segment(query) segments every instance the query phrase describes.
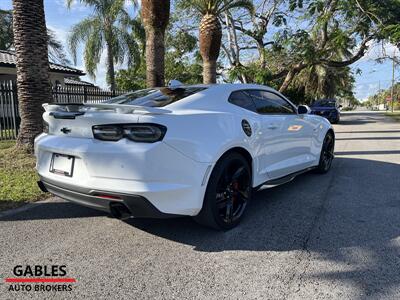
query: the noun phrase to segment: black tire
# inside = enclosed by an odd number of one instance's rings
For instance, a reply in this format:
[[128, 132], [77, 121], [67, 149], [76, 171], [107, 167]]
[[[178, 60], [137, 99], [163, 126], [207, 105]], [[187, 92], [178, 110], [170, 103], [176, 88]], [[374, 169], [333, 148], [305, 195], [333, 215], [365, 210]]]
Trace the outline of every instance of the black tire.
[[218, 161], [211, 174], [206, 190], [202, 209], [198, 215], [194, 217], [195, 221], [203, 225], [219, 230], [228, 230], [233, 228], [239, 224], [243, 217], [246, 208], [252, 196], [252, 174], [250, 166], [244, 157], [238, 153], [234, 152], [227, 154]]
[[325, 137], [324, 140], [321, 151], [320, 157], [319, 164], [316, 169], [316, 172], [320, 174], [324, 174], [328, 172], [330, 170], [334, 156], [334, 152], [335, 140], [334, 135], [332, 132], [328, 132]]
[[340, 121], [340, 117], [339, 117], [332, 122], [330, 123], [333, 124], [338, 124]]

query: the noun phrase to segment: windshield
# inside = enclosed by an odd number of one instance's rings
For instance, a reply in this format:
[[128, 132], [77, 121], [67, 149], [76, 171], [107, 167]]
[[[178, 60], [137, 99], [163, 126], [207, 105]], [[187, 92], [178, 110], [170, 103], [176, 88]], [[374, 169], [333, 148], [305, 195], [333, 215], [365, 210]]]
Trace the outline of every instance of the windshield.
[[336, 107], [336, 102], [331, 100], [317, 100], [319, 101], [315, 101], [311, 106], [312, 107]]
[[113, 98], [106, 101], [103, 103], [114, 104], [119, 104], [140, 106], [151, 107], [163, 107], [169, 104], [176, 102], [201, 91], [207, 89], [204, 87], [187, 87], [171, 88], [166, 87], [162, 88], [156, 88], [140, 90]]

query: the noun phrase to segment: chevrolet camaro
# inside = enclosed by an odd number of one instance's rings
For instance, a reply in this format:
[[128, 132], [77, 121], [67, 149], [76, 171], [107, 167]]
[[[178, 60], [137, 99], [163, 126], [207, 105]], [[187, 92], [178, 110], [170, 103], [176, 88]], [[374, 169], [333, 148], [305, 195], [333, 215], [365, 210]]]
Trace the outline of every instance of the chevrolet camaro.
[[266, 86], [245, 84], [185, 85], [174, 82], [167, 87], [140, 90], [99, 103], [69, 104], [44, 104], [44, 132], [35, 139], [35, 151], [40, 188], [67, 200], [107, 212], [121, 219], [132, 217], [150, 217], [161, 218], [179, 216], [192, 216], [201, 224], [224, 230], [232, 228], [241, 221], [254, 192], [261, 186], [272, 186], [288, 182], [301, 173], [313, 170], [319, 173], [326, 173], [330, 169], [333, 158], [335, 137], [331, 124], [325, 118], [311, 114], [307, 106], [297, 106], [275, 90]]

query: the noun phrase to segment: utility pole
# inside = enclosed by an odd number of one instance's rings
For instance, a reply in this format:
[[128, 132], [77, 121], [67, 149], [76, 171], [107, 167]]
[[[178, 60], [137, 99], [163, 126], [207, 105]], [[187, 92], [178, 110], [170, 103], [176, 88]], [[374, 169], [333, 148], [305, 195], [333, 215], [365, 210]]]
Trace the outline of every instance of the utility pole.
[[392, 80], [391, 97], [391, 111], [393, 114], [394, 110], [394, 97], [395, 79], [395, 63], [396, 55], [395, 57], [396, 51], [396, 49], [394, 49], [392, 61], [393, 61], [392, 70]]
[[[378, 94], [378, 106], [379, 108], [381, 103], [380, 102], [380, 94], [381, 86], [381, 82], [379, 79], [378, 91], [377, 96]], [[384, 105], [384, 100], [383, 103]]]

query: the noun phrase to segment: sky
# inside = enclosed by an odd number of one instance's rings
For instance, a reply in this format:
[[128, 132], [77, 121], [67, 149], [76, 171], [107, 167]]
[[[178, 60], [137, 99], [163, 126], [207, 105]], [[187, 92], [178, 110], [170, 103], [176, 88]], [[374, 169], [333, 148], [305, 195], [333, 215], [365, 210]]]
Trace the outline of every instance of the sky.
[[[381, 55], [384, 47], [386, 54], [393, 55], [394, 45], [371, 45], [370, 49], [366, 55], [352, 66], [353, 71], [361, 70], [361, 74], [356, 74], [356, 82], [354, 91], [358, 100], [366, 100], [368, 96], [375, 94], [379, 88], [386, 89], [391, 86], [392, 70], [392, 62], [388, 60], [380, 64], [374, 60]], [[81, 4], [76, 0], [69, 11], [66, 7], [65, 0], [44, 0], [46, 20], [47, 26], [55, 32], [57, 37], [64, 44], [66, 51], [68, 48], [66, 42], [70, 28], [91, 13], [91, 9]], [[102, 62], [98, 67], [95, 79], [88, 76], [82, 77], [82, 80], [90, 81], [103, 88], [107, 86], [106, 81], [106, 75], [105, 56], [103, 52], [102, 58]], [[0, 9], [12, 9], [12, 0], [0, 0]], [[84, 71], [85, 69], [82, 59], [83, 56], [82, 49], [80, 49], [81, 55], [78, 55], [78, 59], [75, 67]], [[128, 11], [133, 12], [133, 8], [129, 1], [126, 1], [126, 7]], [[400, 81], [400, 66], [396, 70], [396, 75], [397, 81]], [[397, 49], [397, 56], [400, 56], [400, 51]], [[117, 66], [117, 68], [123, 68], [123, 66]]]

